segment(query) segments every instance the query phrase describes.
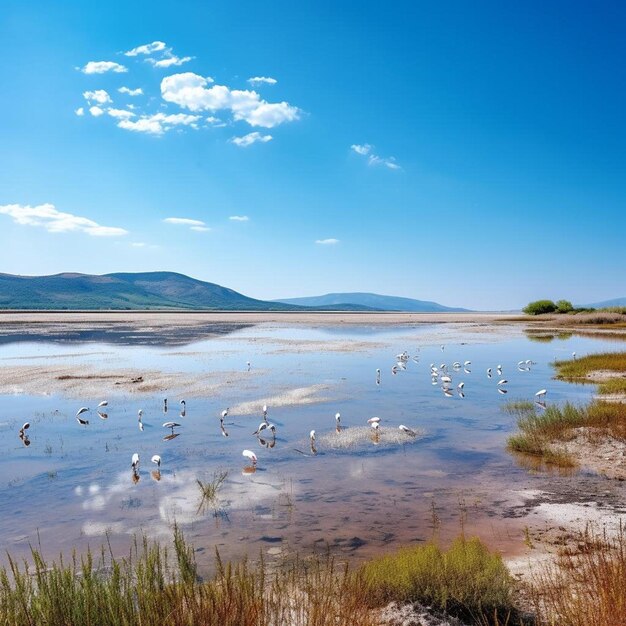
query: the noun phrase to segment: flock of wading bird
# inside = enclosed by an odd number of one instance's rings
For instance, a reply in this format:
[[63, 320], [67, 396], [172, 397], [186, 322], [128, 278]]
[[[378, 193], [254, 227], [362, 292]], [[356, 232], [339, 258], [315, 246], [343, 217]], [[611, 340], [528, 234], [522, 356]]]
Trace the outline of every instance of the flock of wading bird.
[[[454, 396], [453, 375], [462, 372], [471, 374], [471, 361], [467, 360], [462, 363], [456, 360], [449, 368], [445, 362], [436, 367], [435, 363], [430, 364], [431, 384], [440, 388], [445, 397]], [[256, 437], [262, 447], [273, 448], [276, 443], [276, 425], [268, 421], [268, 405], [262, 405], [262, 420], [252, 435]], [[391, 368], [392, 376], [406, 370], [409, 359], [418, 364], [420, 355], [411, 356], [406, 352], [396, 355], [396, 362]], [[243, 474], [255, 473], [258, 460], [257, 455], [251, 450], [243, 449], [242, 454], [250, 464], [243, 468]], [[503, 395], [507, 393], [508, 380], [504, 378], [502, 365], [498, 364], [495, 369], [496, 374], [499, 379], [496, 384], [497, 392]], [[178, 422], [167, 421], [162, 424], [163, 428], [170, 430], [170, 433], [163, 437], [164, 442], [179, 437], [179, 433], [174, 430], [182, 425]], [[375, 416], [368, 419], [367, 423], [373, 431], [373, 440], [377, 444], [382, 418]], [[139, 480], [140, 456], [136, 451], [131, 458], [132, 479], [135, 483]], [[76, 414], [76, 420], [82, 426], [89, 426], [89, 420], [81, 416], [91, 411], [90, 407], [80, 407]], [[30, 445], [30, 440], [27, 432], [31, 425], [27, 421], [19, 430], [19, 436], [25, 446]], [[96, 411], [99, 418], [103, 420], [109, 419], [105, 409], [109, 404], [106, 399], [98, 404]], [[545, 397], [548, 390], [542, 389], [535, 393], [536, 403], [540, 408], [546, 408]], [[161, 457], [156, 454], [151, 457], [151, 461], [158, 469], [152, 473], [153, 478], [160, 480]], [[316, 430], [310, 430], [309, 437], [311, 455], [317, 455]], [[529, 372], [534, 362], [530, 360], [522, 360], [517, 363], [517, 370], [521, 372]], [[220, 429], [223, 436], [228, 437], [224, 421], [229, 412], [229, 407], [220, 412]], [[409, 437], [417, 437], [417, 432], [401, 423], [397, 428]], [[456, 386], [456, 392], [460, 398], [464, 398], [465, 381], [460, 381]], [[338, 411], [335, 415], [335, 428], [337, 433], [342, 432], [341, 415]], [[138, 425], [140, 432], [144, 430], [143, 418], [144, 410], [138, 409]], [[186, 402], [183, 398], [180, 402], [180, 418], [186, 417]], [[381, 370], [376, 368], [376, 385], [381, 386]], [[165, 415], [168, 411], [168, 401], [166, 397], [163, 401], [163, 411]], [[493, 367], [488, 367], [486, 373], [488, 378], [493, 379]], [[252, 368], [249, 360], [246, 364], [248, 372]], [[271, 432], [271, 440], [266, 440], [265, 436]], [[445, 345], [441, 345], [441, 352], [445, 351]], [[295, 449], [298, 453], [305, 454], [301, 450]], [[577, 358], [574, 351], [572, 357]]]

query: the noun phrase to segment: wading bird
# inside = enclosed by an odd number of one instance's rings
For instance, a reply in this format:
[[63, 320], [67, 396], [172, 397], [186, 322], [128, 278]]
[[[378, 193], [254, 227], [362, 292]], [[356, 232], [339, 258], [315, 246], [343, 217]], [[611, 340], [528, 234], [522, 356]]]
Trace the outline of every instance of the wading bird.
[[108, 406], [108, 401], [106, 400], [99, 402], [98, 407], [100, 408]]
[[30, 428], [30, 424], [29, 422], [25, 422], [19, 431], [19, 435], [20, 437], [24, 437], [25, 435], [25, 431], [29, 429]]
[[131, 461], [131, 465], [132, 469], [136, 472], [138, 470], [140, 461], [139, 454], [135, 452], [136, 453], [133, 453]]
[[151, 462], [157, 465], [157, 466], [160, 470], [161, 461], [161, 457], [158, 455], [153, 455], [151, 459]]
[[508, 383], [508, 380], [506, 379], [502, 379], [498, 381], [497, 385], [504, 385]]
[[77, 417], [84, 413], [89, 411], [90, 409], [87, 407], [82, 407], [77, 411], [76, 416]]
[[538, 399], [543, 400], [545, 397], [547, 393], [547, 390], [545, 389], [541, 389], [535, 393], [535, 397], [540, 398]]
[[174, 429], [174, 428], [180, 426], [180, 424], [172, 421], [168, 421], [162, 424], [162, 426], [165, 428], [169, 428], [172, 430], [172, 434]]
[[487, 368], [487, 374], [488, 378], [492, 378], [492, 368]]
[[406, 426], [401, 424], [398, 428], [405, 433], [409, 435], [414, 437], [417, 436], [417, 433], [411, 429]]
[[381, 418], [376, 416], [375, 417], [369, 418], [367, 421], [367, 423], [371, 425], [375, 423], [379, 423], [381, 420]]
[[258, 435], [269, 426], [267, 422], [261, 422], [258, 427], [256, 431], [253, 433], [251, 434], [255, 435]]
[[253, 451], [247, 449], [243, 450], [242, 455], [246, 458], [251, 462], [253, 466], [256, 466], [257, 462], [257, 457], [256, 455]]
[[225, 408], [221, 413], [221, 415], [222, 419], [226, 418], [228, 414], [229, 410], [229, 408]]

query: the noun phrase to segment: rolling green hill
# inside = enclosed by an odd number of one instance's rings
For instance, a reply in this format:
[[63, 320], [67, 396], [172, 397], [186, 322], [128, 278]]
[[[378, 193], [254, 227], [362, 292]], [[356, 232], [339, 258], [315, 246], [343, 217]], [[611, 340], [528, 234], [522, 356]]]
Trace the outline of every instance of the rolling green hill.
[[[266, 311], [303, 311], [311, 309], [296, 305], [252, 299], [226, 287], [198, 280], [174, 272], [151, 272], [147, 273], [117, 273], [102, 275], [90, 275], [74, 273], [65, 273], [48, 276], [19, 276], [0, 273], [0, 309], [66, 310], [147, 309], [151, 310], [160, 309]], [[331, 307], [335, 310], [370, 310], [365, 307], [342, 305]]]

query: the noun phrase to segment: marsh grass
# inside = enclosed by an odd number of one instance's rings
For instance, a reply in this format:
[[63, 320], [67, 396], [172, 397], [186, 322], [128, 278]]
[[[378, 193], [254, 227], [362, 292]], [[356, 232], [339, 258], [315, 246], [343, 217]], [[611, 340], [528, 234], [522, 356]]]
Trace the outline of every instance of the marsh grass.
[[612, 538], [587, 530], [578, 538], [578, 550], [562, 551], [557, 562], [536, 574], [530, 594], [537, 618], [537, 626], [623, 626], [626, 622], [626, 534], [624, 528], [620, 528], [616, 536]]
[[39, 550], [32, 549], [31, 563], [20, 563], [10, 557], [8, 567], [0, 570], [0, 623], [7, 626], [125, 626], [166, 624], [170, 626], [332, 626], [374, 626], [375, 622], [358, 575], [337, 567], [329, 557], [297, 562], [271, 572], [264, 562], [251, 566], [245, 561], [237, 565], [225, 564], [216, 556], [217, 575], [208, 580], [200, 580], [193, 551], [176, 528], [172, 551], [144, 539], [135, 542], [128, 557], [116, 560], [104, 547], [98, 555], [90, 551], [83, 558], [74, 554], [69, 561], [46, 562]]
[[391, 601], [416, 603], [431, 607], [437, 611], [456, 616], [476, 624], [492, 624], [503, 623], [515, 614], [513, 603], [513, 581], [500, 556], [492, 552], [477, 538], [467, 539], [460, 536], [448, 550], [443, 550], [435, 543], [402, 549], [392, 554], [374, 559], [361, 567], [360, 574], [366, 587], [368, 601], [374, 606], [381, 606]]
[[532, 401], [524, 400], [511, 400], [502, 406], [502, 411], [511, 415], [515, 415], [522, 417], [535, 413], [535, 406]]
[[518, 418], [518, 427], [520, 432], [510, 437], [507, 443], [509, 450], [519, 453], [541, 457], [545, 463], [566, 467], [576, 466], [576, 460], [567, 452], [556, 447], [559, 441], [564, 442], [569, 440], [574, 436], [573, 429], [583, 427], [595, 429], [616, 439], [626, 441], [626, 403], [614, 403], [597, 400], [587, 405], [579, 406], [567, 403], [561, 407], [554, 405], [547, 408], [540, 414], [535, 412]]
[[575, 359], [560, 361], [556, 361], [554, 365], [557, 371], [557, 378], [572, 381], [593, 383], [594, 381], [588, 379], [587, 375], [593, 372], [600, 371], [622, 372], [626, 374], [626, 352], [611, 352], [589, 355]]
[[228, 475], [228, 471], [219, 471], [214, 473], [213, 478], [209, 481], [203, 481], [197, 478], [196, 482], [199, 488], [200, 494], [200, 500], [198, 506], [198, 513], [210, 506], [217, 507], [219, 490], [226, 479]]

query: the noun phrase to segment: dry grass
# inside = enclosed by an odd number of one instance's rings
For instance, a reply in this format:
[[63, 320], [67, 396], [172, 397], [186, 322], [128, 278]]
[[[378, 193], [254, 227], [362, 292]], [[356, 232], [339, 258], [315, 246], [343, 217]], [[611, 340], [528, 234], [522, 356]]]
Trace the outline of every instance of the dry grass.
[[374, 619], [357, 576], [346, 569], [337, 569], [330, 558], [294, 563], [276, 572], [269, 572], [263, 562], [253, 568], [245, 562], [234, 566], [222, 564], [217, 556], [217, 575], [205, 582], [198, 577], [193, 552], [176, 529], [173, 552], [145, 540], [136, 542], [128, 558], [116, 560], [103, 549], [98, 559], [91, 553], [80, 559], [74, 555], [70, 561], [45, 562], [39, 551], [33, 549], [31, 566], [10, 560], [8, 569], [0, 569], [0, 623], [7, 626], [126, 626], [166, 624], [170, 626], [354, 626], [374, 626]]
[[588, 531], [580, 535], [577, 551], [563, 550], [556, 563], [546, 568], [536, 576], [531, 589], [531, 598], [537, 617], [536, 626], [624, 626], [626, 621], [626, 535], [623, 528], [614, 539]]

